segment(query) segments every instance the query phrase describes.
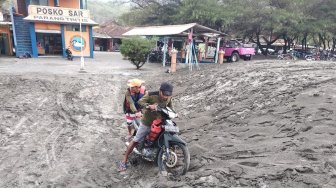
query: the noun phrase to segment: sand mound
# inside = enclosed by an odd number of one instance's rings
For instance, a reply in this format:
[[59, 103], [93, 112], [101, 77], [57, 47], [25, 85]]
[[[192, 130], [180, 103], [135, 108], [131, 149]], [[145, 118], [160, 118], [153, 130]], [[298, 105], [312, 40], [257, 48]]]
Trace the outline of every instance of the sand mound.
[[112, 74], [56, 75], [25, 74], [19, 75], [0, 75], [0, 153], [0, 187], [166, 187], [330, 187], [336, 187], [336, 125], [335, 111], [336, 107], [336, 64], [330, 63], [294, 62], [296, 63], [264, 62], [247, 62], [219, 65], [202, 65], [199, 70], [190, 71], [186, 68], [179, 69], [175, 74], [164, 73], [162, 67], [151, 73], [143, 72], [140, 76], [146, 80], [148, 90], [156, 90], [162, 81], [171, 81], [175, 87], [175, 108], [181, 116], [176, 120], [181, 130], [181, 137], [187, 141], [191, 157], [190, 171], [184, 177], [161, 177], [155, 164], [140, 160], [137, 166], [132, 166], [126, 174], [117, 173], [115, 162], [120, 160], [125, 149], [123, 139], [126, 133], [121, 107], [126, 80], [133, 76], [126, 74]]

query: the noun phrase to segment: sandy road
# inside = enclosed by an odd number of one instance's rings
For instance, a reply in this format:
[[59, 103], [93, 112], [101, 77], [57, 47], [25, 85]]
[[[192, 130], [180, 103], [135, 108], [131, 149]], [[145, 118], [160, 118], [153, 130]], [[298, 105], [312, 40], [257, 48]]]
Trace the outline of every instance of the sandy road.
[[[41, 60], [34, 62], [16, 62], [10, 65], [11, 59], [0, 63], [0, 142], [0, 187], [173, 187], [336, 187], [335, 133], [336, 83], [336, 65], [332, 63], [262, 61], [244, 62], [220, 65], [203, 65], [200, 70], [191, 72], [186, 69], [181, 69], [174, 75], [163, 73], [164, 69], [152, 64], [141, 71], [136, 71], [119, 57], [111, 54], [101, 54], [97, 56], [97, 62], [88, 62], [88, 74], [78, 74], [78, 61], [65, 64], [61, 58], [41, 65]], [[171, 81], [175, 87], [175, 105], [181, 117], [177, 122], [181, 130], [181, 136], [187, 141], [191, 157], [190, 171], [183, 177], [162, 177], [157, 174], [157, 168], [154, 164], [145, 162], [133, 167], [125, 174], [117, 174], [115, 162], [121, 159], [124, 148], [122, 140], [127, 130], [121, 126], [123, 119], [121, 108], [121, 102], [126, 80], [132, 77], [141, 77], [146, 80], [149, 90], [155, 90], [163, 80]]]
[[[96, 65], [87, 61], [87, 73], [83, 74], [78, 73], [78, 62], [65, 62], [61, 58], [51, 59], [42, 58], [37, 60], [31, 59], [25, 60], [7, 59], [1, 63], [0, 87], [1, 91], [0, 122], [0, 149], [1, 153], [0, 162], [0, 187], [99, 187], [110, 186], [121, 181], [122, 177], [116, 172], [115, 161], [120, 160], [124, 147], [122, 140], [126, 133], [125, 127], [122, 127], [123, 119], [121, 106], [122, 96], [127, 78], [133, 77], [146, 71], [136, 71], [129, 63], [122, 60], [119, 54], [102, 54], [94, 61], [99, 61]], [[113, 59], [117, 63], [109, 63]], [[100, 61], [107, 58], [110, 61]]]

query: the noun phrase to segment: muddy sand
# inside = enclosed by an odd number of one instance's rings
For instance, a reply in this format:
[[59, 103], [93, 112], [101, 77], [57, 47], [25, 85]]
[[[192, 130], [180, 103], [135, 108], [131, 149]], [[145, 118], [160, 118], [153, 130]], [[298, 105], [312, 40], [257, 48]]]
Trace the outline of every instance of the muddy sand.
[[[58, 62], [57, 72], [43, 71], [43, 64], [34, 70], [19, 71], [15, 68], [9, 69], [9, 61], [0, 65], [0, 187], [172, 187], [258, 187], [262, 188], [285, 187], [301, 188], [310, 187], [336, 187], [336, 64], [325, 62], [289, 62], [270, 60], [256, 60], [251, 62], [227, 63], [222, 65], [208, 64], [200, 66], [200, 70], [190, 71], [180, 65], [177, 73], [173, 74], [164, 73], [165, 69], [157, 65], [146, 65], [143, 71], [136, 71], [131, 66], [123, 69], [124, 64], [118, 64], [117, 68], [104, 68], [102, 63], [95, 65], [96, 69], [83, 74], [65, 69], [72, 66], [75, 71], [78, 67], [76, 61], [68, 66]], [[149, 90], [157, 90], [161, 81], [169, 81], [175, 86], [174, 97], [175, 108], [180, 116], [176, 121], [181, 130], [181, 137], [187, 142], [191, 156], [190, 171], [183, 177], [159, 176], [156, 164], [144, 161], [130, 168], [126, 173], [117, 173], [116, 161], [121, 160], [125, 148], [123, 140], [127, 132], [123, 124], [122, 102], [127, 78], [143, 77]], [[16, 67], [26, 66], [27, 63], [15, 62]]]

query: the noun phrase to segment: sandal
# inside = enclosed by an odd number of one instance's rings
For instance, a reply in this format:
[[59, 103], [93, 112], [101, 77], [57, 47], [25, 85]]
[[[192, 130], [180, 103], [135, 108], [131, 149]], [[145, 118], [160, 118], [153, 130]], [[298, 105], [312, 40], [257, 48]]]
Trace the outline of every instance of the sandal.
[[121, 172], [123, 172], [127, 170], [127, 164], [122, 162], [123, 161], [119, 161], [118, 167], [118, 171]]

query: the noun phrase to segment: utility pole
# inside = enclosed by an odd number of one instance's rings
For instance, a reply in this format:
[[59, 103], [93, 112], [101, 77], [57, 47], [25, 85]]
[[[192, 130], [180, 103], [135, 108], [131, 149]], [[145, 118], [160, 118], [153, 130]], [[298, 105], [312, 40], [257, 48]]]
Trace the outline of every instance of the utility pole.
[[[83, 47], [84, 43], [82, 34], [82, 19], [81, 15], [82, 15], [81, 13], [79, 17], [80, 21], [80, 29], [81, 45], [81, 59], [80, 72], [85, 72], [85, 61], [83, 55]], [[81, 12], [81, 0], [79, 0], [79, 9]]]

